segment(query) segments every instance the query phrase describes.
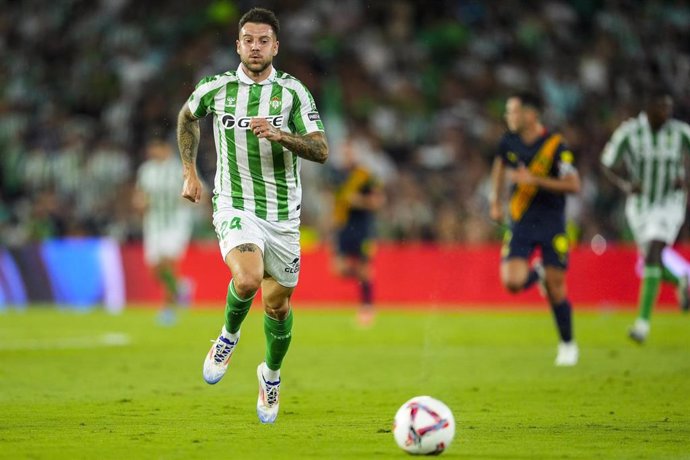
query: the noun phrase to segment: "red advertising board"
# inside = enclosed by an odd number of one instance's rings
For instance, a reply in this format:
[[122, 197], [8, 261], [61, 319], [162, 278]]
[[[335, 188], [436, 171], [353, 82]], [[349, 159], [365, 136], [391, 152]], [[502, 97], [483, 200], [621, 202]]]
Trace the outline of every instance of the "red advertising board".
[[[508, 294], [500, 285], [498, 268], [500, 259], [500, 247], [496, 245], [473, 246], [455, 245], [446, 246], [422, 244], [385, 244], [379, 246], [374, 261], [376, 303], [384, 306], [429, 305], [452, 308], [463, 306], [494, 307], [531, 306], [543, 302], [536, 289], [517, 295]], [[633, 246], [610, 246], [601, 254], [594, 253], [589, 247], [581, 246], [572, 251], [568, 279], [569, 295], [575, 305], [599, 308], [632, 308], [638, 300], [638, 279], [635, 269], [637, 254]], [[316, 247], [302, 251], [300, 282], [293, 298], [294, 302], [310, 305], [341, 303], [357, 302], [357, 285], [352, 281], [336, 277], [331, 270], [331, 255], [326, 247]], [[193, 280], [195, 286], [194, 301], [201, 304], [223, 304], [230, 275], [220, 257], [217, 245], [213, 243], [195, 243], [189, 249], [181, 265], [182, 273]], [[127, 298], [128, 302], [155, 302], [161, 299], [160, 289], [144, 264], [141, 245], [122, 246]], [[668, 288], [662, 288], [660, 303], [669, 306], [675, 302], [674, 292]], [[685, 254], [690, 253], [686, 248], [679, 248]]]

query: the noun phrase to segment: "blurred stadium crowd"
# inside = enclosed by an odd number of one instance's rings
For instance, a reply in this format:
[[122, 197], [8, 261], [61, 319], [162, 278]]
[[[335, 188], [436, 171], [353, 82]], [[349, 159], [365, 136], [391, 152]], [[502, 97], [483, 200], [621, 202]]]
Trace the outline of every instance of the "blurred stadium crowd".
[[[639, 110], [639, 90], [652, 81], [661, 81], [674, 92], [677, 118], [690, 120], [690, 3], [686, 1], [583, 0], [561, 1], [326, 0], [206, 1], [61, 0], [52, 2], [27, 0], [3, 3], [0, 19], [0, 174], [0, 241], [9, 245], [61, 235], [109, 235], [123, 241], [139, 237], [140, 218], [132, 209], [130, 196], [145, 141], [150, 135], [164, 135], [173, 143], [177, 112], [201, 77], [237, 68], [235, 45], [239, 15], [254, 5], [275, 9], [281, 21], [280, 50], [275, 66], [301, 79], [314, 94], [326, 127], [332, 153], [329, 168], [338, 167], [339, 146], [347, 140], [355, 144], [361, 161], [375, 171], [387, 187], [388, 203], [378, 222], [383, 239], [474, 243], [497, 239], [499, 232], [487, 219], [488, 171], [498, 141], [504, 130], [502, 115], [505, 98], [513, 89], [537, 89], [547, 102], [546, 122], [564, 133], [583, 179], [583, 193], [570, 200], [568, 212], [574, 237], [587, 241], [598, 233], [609, 239], [627, 238], [619, 195], [598, 172], [599, 153], [616, 125]], [[329, 185], [318, 166], [303, 162], [304, 225], [320, 231], [327, 227]], [[210, 120], [203, 121], [199, 169], [210, 184], [216, 162]], [[680, 238], [690, 239], [686, 226]], [[201, 226], [199, 236], [209, 232]]]

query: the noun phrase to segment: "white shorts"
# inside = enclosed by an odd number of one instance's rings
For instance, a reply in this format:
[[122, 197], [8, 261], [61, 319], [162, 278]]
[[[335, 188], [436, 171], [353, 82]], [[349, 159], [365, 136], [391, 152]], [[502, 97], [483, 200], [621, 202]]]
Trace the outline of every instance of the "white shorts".
[[213, 212], [213, 223], [219, 242], [222, 257], [224, 261], [227, 255], [231, 250], [239, 245], [249, 243], [257, 245], [263, 253], [264, 271], [282, 286], [290, 288], [297, 285], [300, 266], [300, 246], [299, 219], [277, 222], [266, 221], [249, 212], [233, 208], [225, 207]]
[[662, 241], [669, 245], [674, 243], [685, 219], [686, 205], [686, 194], [679, 193], [670, 196], [664, 202], [656, 204], [643, 211], [638, 211], [637, 199], [632, 197], [627, 200], [625, 210], [626, 216], [637, 245], [645, 252], [651, 241]]
[[184, 254], [189, 244], [191, 233], [191, 228], [187, 225], [181, 225], [177, 227], [171, 227], [153, 232], [144, 231], [143, 237], [144, 247], [144, 254], [146, 262], [150, 265], [158, 264], [162, 259], [166, 258], [176, 260], [180, 259]]

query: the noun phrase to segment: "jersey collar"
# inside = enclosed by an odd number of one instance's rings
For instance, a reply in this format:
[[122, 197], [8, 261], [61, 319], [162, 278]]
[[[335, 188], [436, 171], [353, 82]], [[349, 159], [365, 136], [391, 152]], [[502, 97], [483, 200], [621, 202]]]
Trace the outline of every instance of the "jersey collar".
[[[649, 122], [648, 116], [645, 111], [640, 112], [640, 113], [638, 118], [643, 127], [649, 131], [649, 132], [653, 132], [653, 130]], [[670, 118], [669, 117], [657, 130], [657, 132], [661, 132], [664, 127], [670, 122]]]
[[249, 77], [244, 71], [241, 62], [237, 70], [237, 74], [239, 81], [245, 84], [250, 85], [256, 84], [261, 85], [266, 85], [271, 84], [275, 81], [277, 72], [275, 68], [271, 66], [271, 71], [267, 78], [259, 82], [256, 82]]
[[648, 127], [649, 127], [649, 123], [647, 114], [643, 111], [641, 113], [640, 111], [638, 118], [640, 123], [645, 126]]

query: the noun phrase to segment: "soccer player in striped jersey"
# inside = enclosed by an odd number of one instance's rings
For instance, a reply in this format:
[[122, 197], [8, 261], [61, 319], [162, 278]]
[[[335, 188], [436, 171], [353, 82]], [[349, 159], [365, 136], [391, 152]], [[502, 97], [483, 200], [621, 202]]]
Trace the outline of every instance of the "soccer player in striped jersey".
[[663, 264], [662, 252], [666, 246], [674, 243], [685, 218], [687, 195], [685, 163], [686, 154], [690, 153], [690, 126], [686, 123], [671, 118], [673, 102], [669, 92], [662, 88], [655, 88], [649, 92], [644, 109], [637, 117], [627, 120], [618, 127], [605, 147], [601, 159], [604, 173], [627, 195], [625, 210], [627, 220], [644, 261], [644, 270], [639, 289], [639, 308], [638, 317], [629, 331], [629, 337], [639, 343], [644, 342], [649, 334], [651, 313], [658, 296], [661, 280], [677, 286], [680, 305], [686, 312], [690, 305], [687, 274], [677, 276]]
[[[521, 92], [507, 99], [505, 117], [509, 131], [502, 139], [494, 161], [491, 175], [492, 187], [490, 199], [490, 214], [492, 219], [502, 222], [504, 213], [501, 201], [504, 180], [507, 175], [513, 184], [509, 206], [510, 228], [505, 237], [501, 267], [501, 282], [512, 293], [519, 293], [539, 282], [548, 298], [560, 338], [555, 365], [560, 366], [572, 366], [577, 364], [579, 351], [572, 332], [572, 307], [568, 298], [565, 279], [569, 252], [569, 242], [565, 230], [565, 194], [578, 192], [580, 188], [579, 176], [573, 164], [573, 154], [565, 145], [560, 134], [548, 131], [540, 121], [541, 100], [535, 93]], [[530, 268], [528, 260], [538, 245], [541, 249], [543, 262]]]
[[299, 229], [301, 200], [300, 159], [324, 163], [329, 155], [322, 122], [311, 94], [299, 80], [274, 68], [272, 62], [279, 49], [279, 22], [272, 11], [254, 7], [240, 18], [236, 47], [241, 63], [237, 69], [202, 80], [181, 110], [178, 120], [178, 141], [184, 168], [183, 196], [196, 203], [203, 189], [195, 167], [200, 136], [198, 119], [212, 113], [217, 157], [217, 166], [213, 193], [214, 223], [222, 256], [231, 273], [225, 309], [225, 324], [206, 357], [203, 368], [203, 377], [209, 385], [218, 382], [226, 372], [229, 360], [239, 341], [241, 325], [259, 288], [262, 292], [266, 346], [265, 361], [258, 365], [259, 394], [257, 402], [257, 413], [261, 423], [273, 423], [278, 415], [281, 365], [291, 343], [293, 316], [290, 299], [298, 280], [300, 265]]
[[191, 205], [177, 195], [181, 186], [182, 164], [173, 154], [172, 146], [160, 138], [152, 138], [146, 145], [147, 160], [138, 168], [136, 186], [133, 198], [134, 207], [143, 213], [143, 240], [145, 261], [153, 270], [155, 276], [162, 285], [165, 297], [163, 308], [159, 316], [159, 323], [166, 325], [172, 324], [175, 320], [174, 306], [180, 301], [189, 281], [181, 279], [177, 273], [179, 261], [187, 249], [192, 232], [193, 218]]

